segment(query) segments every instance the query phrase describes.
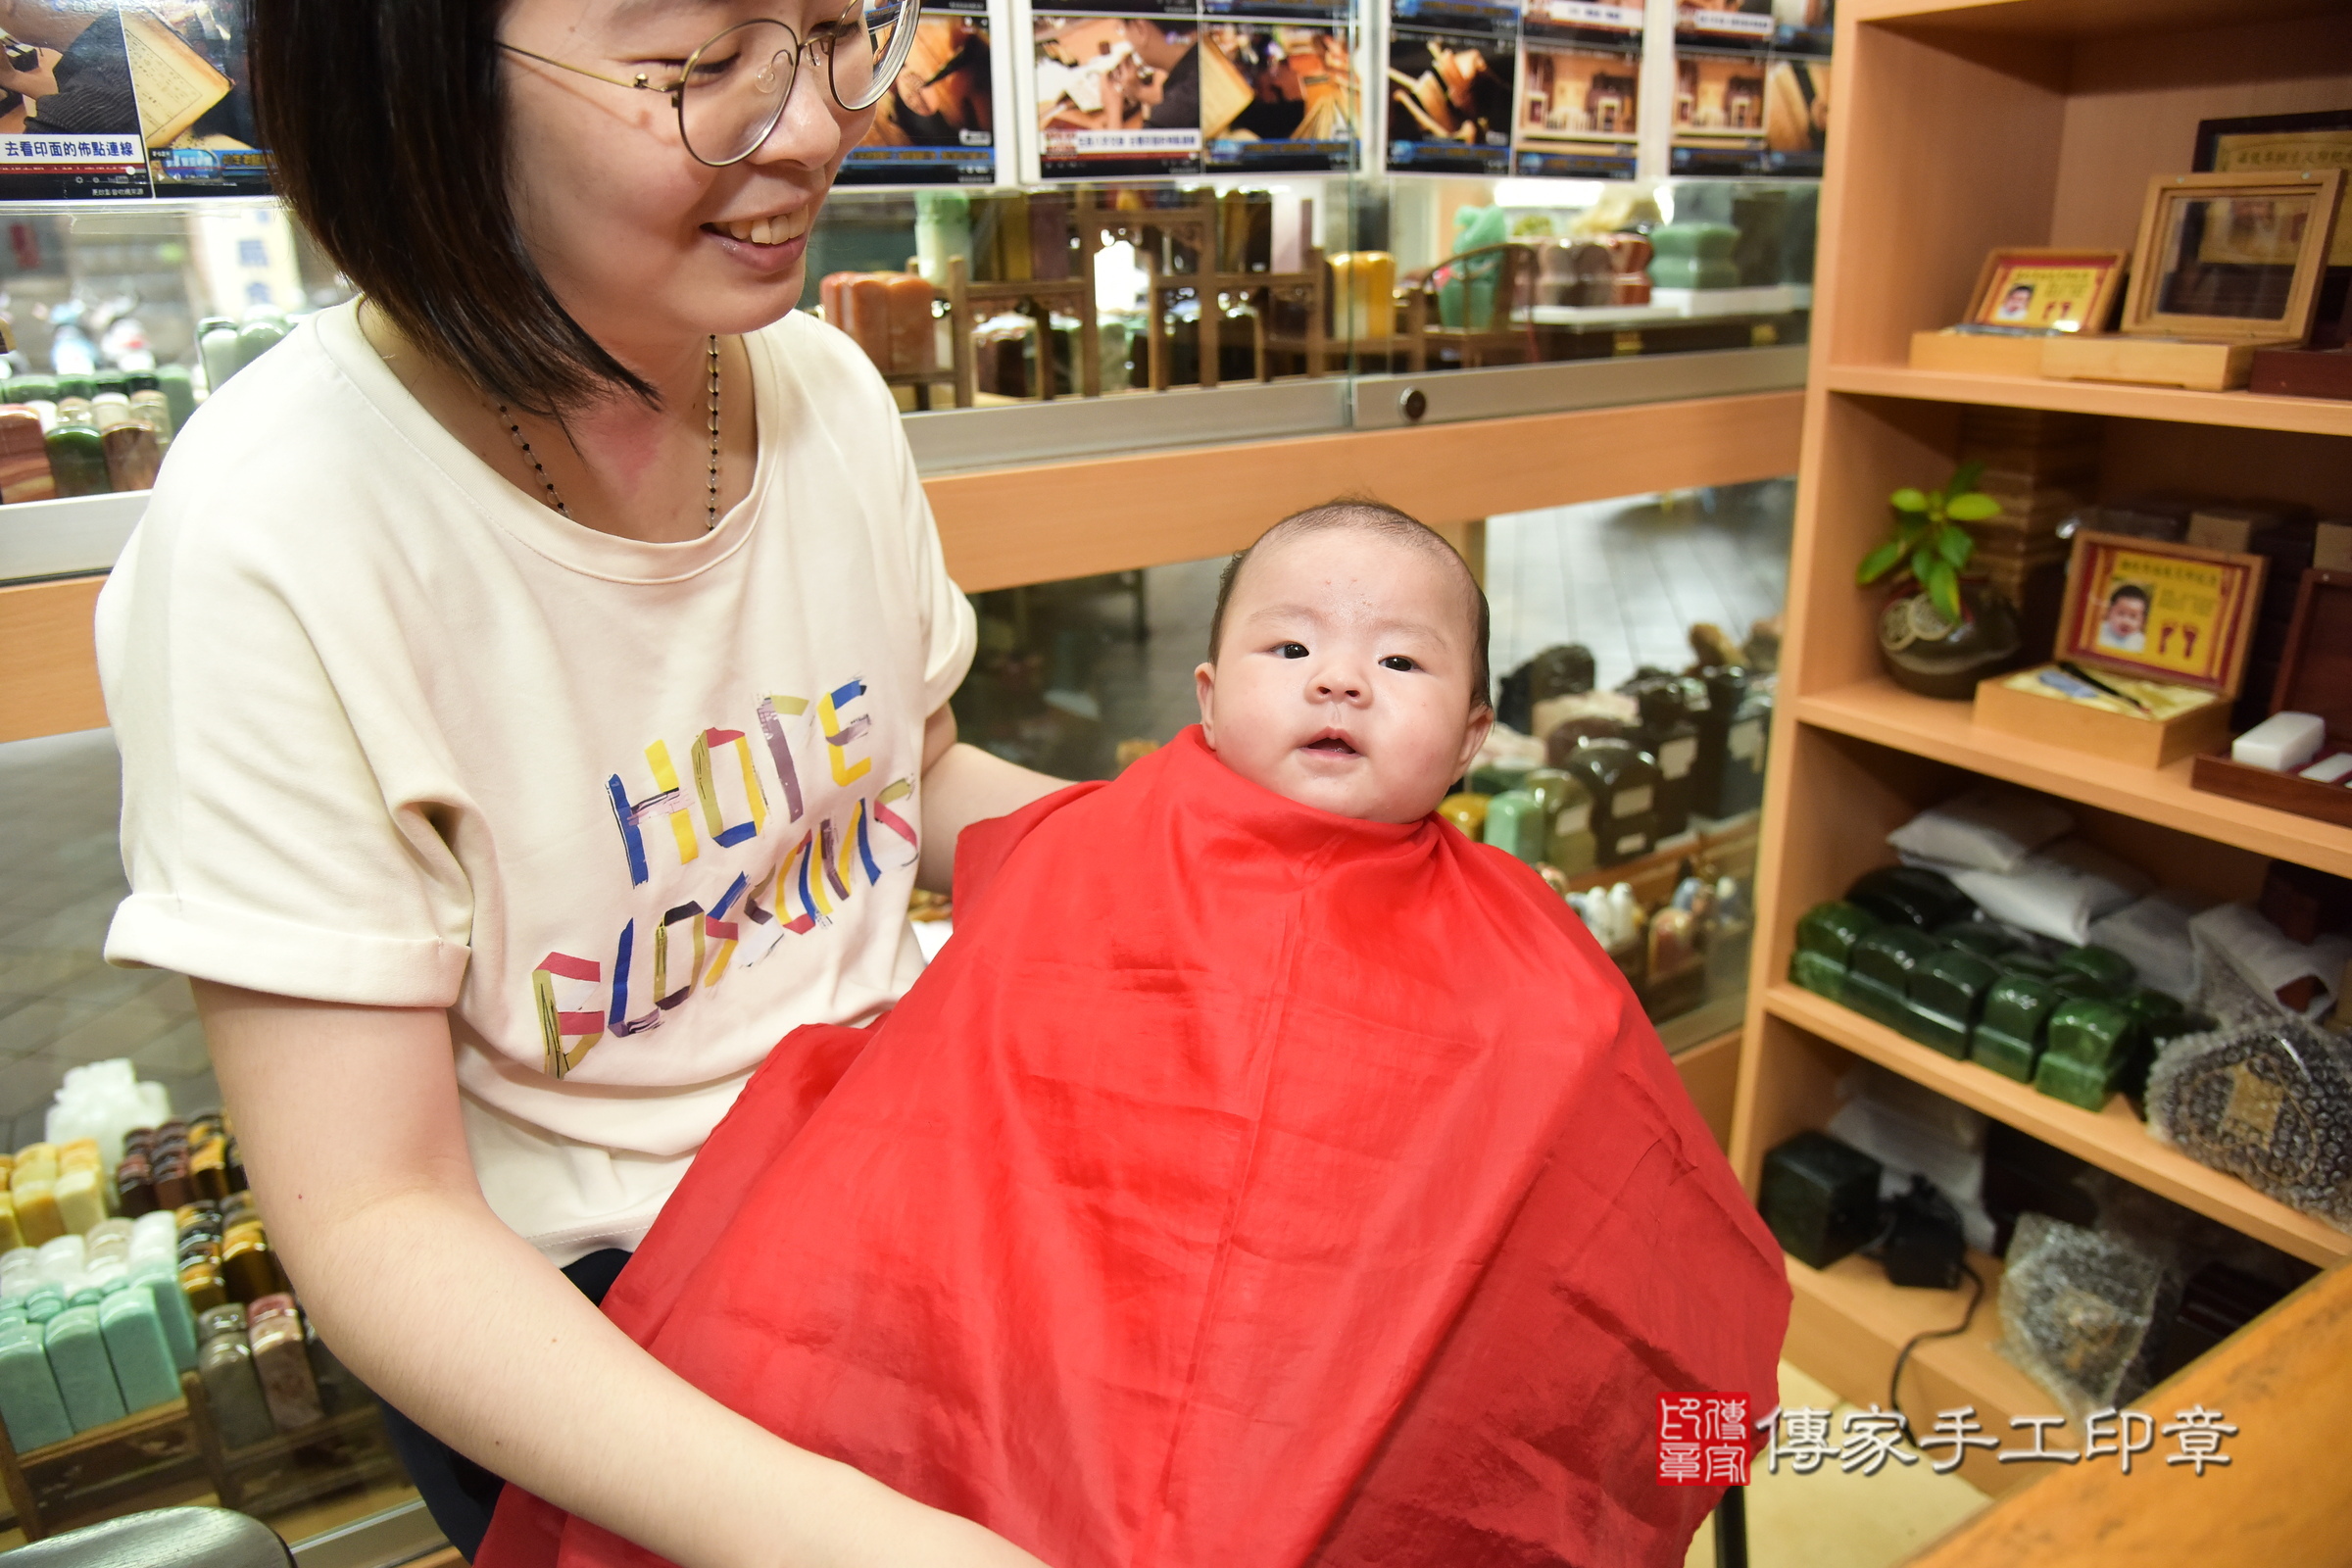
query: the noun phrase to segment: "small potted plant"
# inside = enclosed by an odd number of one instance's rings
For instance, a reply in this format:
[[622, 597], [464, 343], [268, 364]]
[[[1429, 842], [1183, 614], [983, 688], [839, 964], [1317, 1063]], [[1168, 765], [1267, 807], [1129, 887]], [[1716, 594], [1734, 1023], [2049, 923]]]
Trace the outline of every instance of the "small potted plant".
[[1964, 574], [1976, 543], [1962, 523], [1988, 521], [2000, 514], [1999, 501], [1974, 488], [1984, 466], [1974, 460], [1961, 465], [1941, 489], [1901, 488], [1891, 495], [1892, 532], [1857, 566], [1856, 582], [1864, 587], [1884, 581], [1894, 589], [1879, 619], [1879, 644], [1888, 674], [1898, 685], [1930, 697], [1970, 699], [1978, 681], [2014, 663], [2022, 644], [2015, 607], [1996, 588]]

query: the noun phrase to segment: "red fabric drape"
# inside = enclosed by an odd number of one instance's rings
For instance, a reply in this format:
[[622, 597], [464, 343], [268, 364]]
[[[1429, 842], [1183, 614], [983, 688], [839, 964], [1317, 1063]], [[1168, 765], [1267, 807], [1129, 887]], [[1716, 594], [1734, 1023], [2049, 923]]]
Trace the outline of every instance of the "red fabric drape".
[[[1746, 1393], [1755, 1415], [1770, 1410], [1788, 1299], [1779, 1251], [1735, 1181], [1627, 987], [1568, 907], [1526, 867], [1433, 817], [1407, 826], [1342, 819], [1273, 795], [1231, 774], [1192, 729], [1109, 785], [1079, 786], [966, 833], [958, 847], [957, 935], [898, 1008], [871, 1029], [803, 1028], [783, 1042], [713, 1136], [605, 1304], [614, 1322], [700, 1388], [788, 1439], [990, 1527], [1060, 1568], [1227, 1568], [1232, 1565], [1677, 1564], [1716, 1491], [1656, 1484], [1658, 1394]], [[479, 1568], [649, 1564], [650, 1554], [510, 1487]]]

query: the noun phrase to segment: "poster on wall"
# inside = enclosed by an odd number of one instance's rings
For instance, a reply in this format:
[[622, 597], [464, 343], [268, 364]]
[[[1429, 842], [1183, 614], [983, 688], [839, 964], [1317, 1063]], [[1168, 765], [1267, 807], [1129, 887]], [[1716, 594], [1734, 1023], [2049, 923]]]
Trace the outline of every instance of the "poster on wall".
[[1766, 77], [1764, 116], [1765, 149], [1756, 169], [1763, 173], [1791, 176], [1817, 176], [1822, 173], [1830, 122], [1832, 62], [1826, 58], [1773, 56]]
[[1514, 171], [1521, 175], [1630, 179], [1637, 172], [1638, 107], [1643, 15], [1640, 7], [1595, 4], [1588, 0], [1532, 0], [1523, 14], [1518, 106], [1514, 125]]
[[988, 185], [997, 182], [999, 134], [996, 117], [996, 64], [987, 0], [926, 0], [914, 42], [896, 81], [881, 100], [866, 138], [845, 158], [837, 182], [843, 186]]
[[1498, 176], [1509, 173], [1516, 43], [1515, 24], [1441, 30], [1406, 25], [1400, 15], [1388, 42], [1386, 166], [1391, 172]]
[[1032, 19], [1032, 100], [1038, 138], [1040, 175], [1045, 179], [1145, 177], [1197, 173], [1202, 169], [1200, 25], [1191, 0], [1179, 11], [1145, 2], [1114, 12], [1035, 14]]
[[1773, 0], [1773, 49], [1778, 54], [1827, 58], [1832, 54], [1835, 25], [1834, 0]]
[[1344, 25], [1299, 25], [1267, 21], [1241, 21], [1207, 25], [1200, 53], [1202, 89], [1200, 115], [1208, 170], [1220, 172], [1344, 172], [1353, 168], [1358, 138], [1355, 120], [1358, 86]]
[[1678, 175], [1728, 175], [1754, 172], [1766, 150], [1764, 104], [1769, 60], [1762, 54], [1714, 52], [1678, 47], [1671, 171]]
[[102, 0], [18, 0], [7, 8], [0, 37], [0, 199], [92, 199], [268, 194], [270, 164], [255, 127], [246, 76], [242, 8], [231, 0], [159, 0], [136, 6]]
[[1777, 30], [1776, 10], [1788, 5], [1789, 0], [1681, 0], [1677, 10], [1675, 33], [1678, 53], [1690, 46], [1761, 54], [1772, 46]]
[[152, 193], [147, 147], [131, 72], [125, 15], [118, 7], [29, 3], [11, 6], [0, 45], [0, 199], [78, 199], [144, 198]]
[[123, 9], [125, 41], [157, 195], [174, 197], [204, 195], [257, 196], [270, 193], [270, 164], [254, 120], [245, 52], [245, 7], [234, 0], [153, 0], [145, 6]]

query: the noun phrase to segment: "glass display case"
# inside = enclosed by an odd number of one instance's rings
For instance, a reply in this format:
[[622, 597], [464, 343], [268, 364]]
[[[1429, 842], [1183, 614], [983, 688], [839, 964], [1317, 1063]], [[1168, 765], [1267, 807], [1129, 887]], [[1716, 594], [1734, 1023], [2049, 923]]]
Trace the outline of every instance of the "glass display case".
[[[1812, 301], [1813, 165], [1760, 119], [1791, 49], [1827, 55], [1805, 0], [1745, 0], [1742, 35], [1674, 43], [1672, 4], [1365, 8], [1322, 1], [1079, 6], [1049, 16], [1001, 0], [930, 0], [913, 55], [810, 236], [803, 306], [851, 335], [894, 388], [956, 571], [980, 612], [980, 656], [953, 704], [967, 739], [1064, 778], [1104, 777], [1187, 725], [1222, 556], [1293, 506], [1371, 487], [1421, 513], [1468, 556], [1494, 601], [1504, 724], [1452, 804], [1458, 817], [1532, 794], [1547, 802], [1546, 834], [1511, 845], [1574, 901], [1679, 1050], [1735, 1026], [1755, 803], [1723, 789], [1725, 760], [1760, 775], [1763, 732], [1788, 507], [1789, 471]], [[236, 68], [217, 8], [158, 6], [136, 25], [178, 76], [213, 104], [84, 169], [37, 135], [38, 95], [0, 108], [0, 813], [10, 850], [0, 935], [0, 1473], [18, 1541], [135, 1508], [216, 1497], [354, 1567], [414, 1557], [438, 1540], [385, 1441], [373, 1400], [309, 1330], [252, 1207], [184, 981], [105, 966], [99, 946], [123, 886], [116, 841], [120, 772], [90, 662], [88, 611], [179, 430], [213, 393], [348, 285], [261, 187]], [[1578, 774], [1577, 739], [1609, 740], [1665, 773], [1682, 814], [1586, 854], [1544, 792]], [[1634, 429], [1527, 430], [1526, 418], [1657, 406], [1691, 412]], [[153, 1334], [166, 1359], [136, 1375], [105, 1357]], [[1734, 61], [1678, 85], [1675, 51]], [[944, 906], [917, 906], [933, 941], [953, 928]], [[75, 1341], [74, 1323], [140, 1320]], [[1826, 58], [1799, 73], [1824, 101]]]

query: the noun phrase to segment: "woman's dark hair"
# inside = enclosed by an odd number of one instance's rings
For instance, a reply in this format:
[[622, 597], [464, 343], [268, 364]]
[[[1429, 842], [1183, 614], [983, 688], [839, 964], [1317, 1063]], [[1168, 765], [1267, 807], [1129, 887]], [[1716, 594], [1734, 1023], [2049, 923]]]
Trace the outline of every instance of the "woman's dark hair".
[[412, 342], [502, 402], [549, 417], [617, 390], [656, 402], [656, 390], [605, 351], [562, 306], [523, 245], [507, 186], [509, 142], [497, 27], [505, 0], [248, 0], [249, 55], [257, 123], [273, 159], [275, 187], [328, 257]]

